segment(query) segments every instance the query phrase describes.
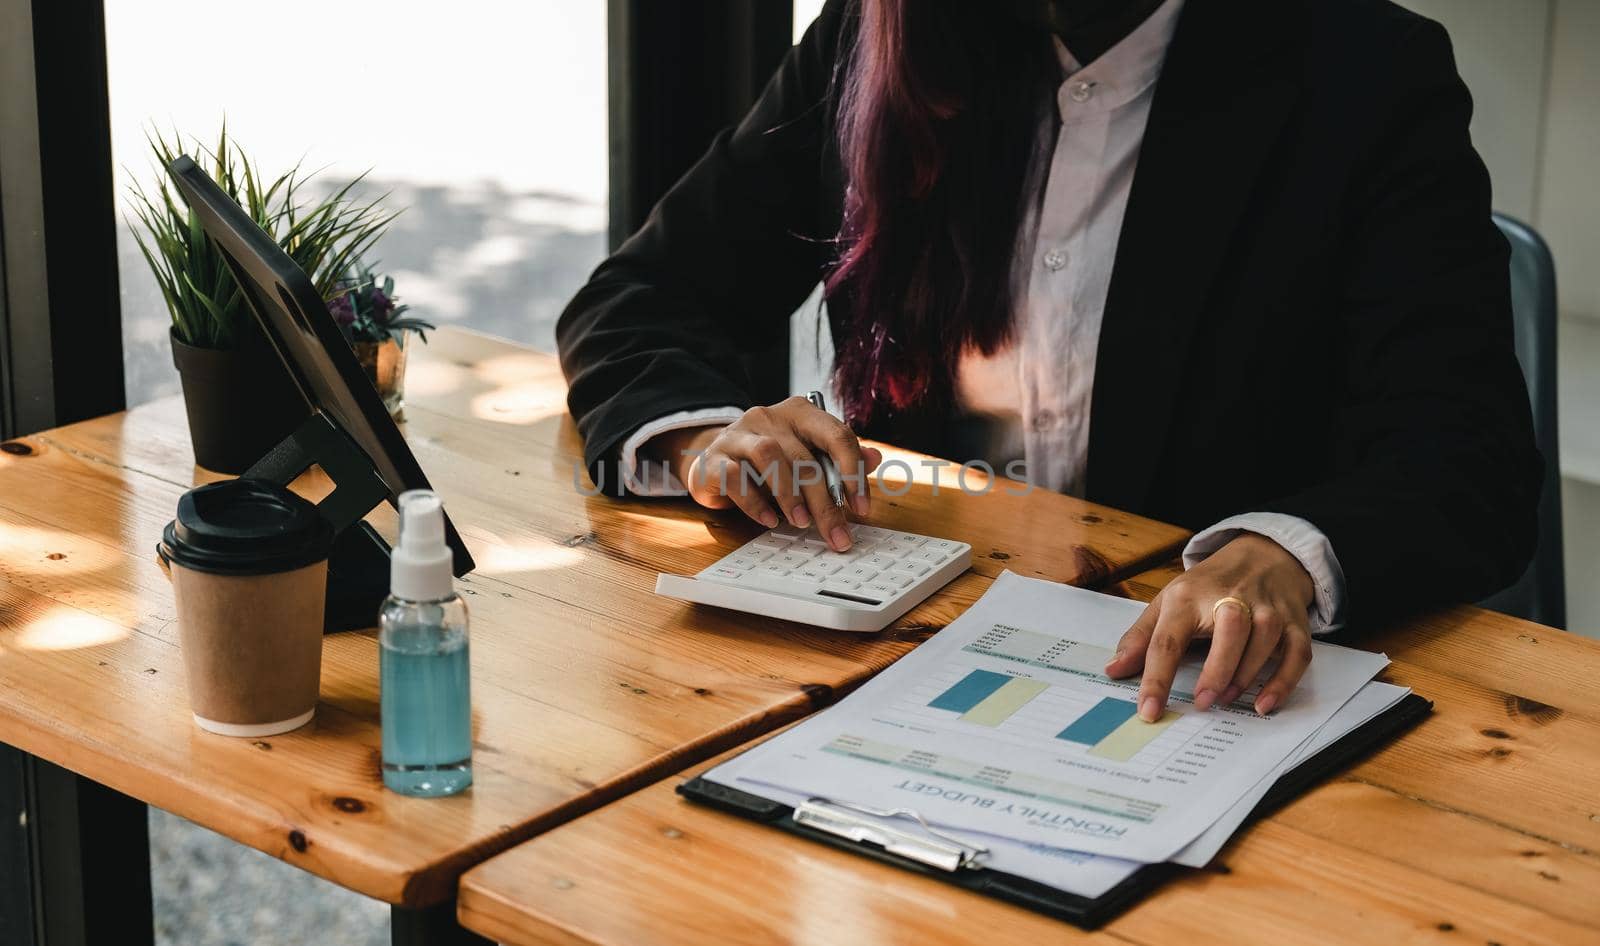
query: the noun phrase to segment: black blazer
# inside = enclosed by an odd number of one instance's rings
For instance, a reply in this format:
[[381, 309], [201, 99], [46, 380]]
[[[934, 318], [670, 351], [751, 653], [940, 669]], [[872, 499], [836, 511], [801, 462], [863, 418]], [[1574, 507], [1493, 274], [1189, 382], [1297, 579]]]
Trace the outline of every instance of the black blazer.
[[[1382, 0], [1187, 0], [1157, 86], [1117, 251], [1098, 350], [1087, 475], [1087, 499], [1197, 529], [1241, 511], [1276, 511], [1303, 517], [1327, 534], [1345, 574], [1347, 619], [1353, 625], [1487, 594], [1516, 580], [1531, 556], [1541, 466], [1511, 335], [1507, 246], [1490, 220], [1489, 178], [1467, 135], [1471, 104], [1442, 27]], [[721, 135], [617, 253], [601, 265], [562, 315], [556, 337], [591, 475], [613, 493], [620, 479], [614, 465], [622, 440], [648, 420], [683, 409], [752, 403], [743, 356], [786, 340], [789, 318], [828, 265], [842, 201], [831, 92], [856, 28], [854, 4], [833, 0], [785, 61], [743, 123]], [[862, 433], [939, 455], [949, 420], [912, 411]]]

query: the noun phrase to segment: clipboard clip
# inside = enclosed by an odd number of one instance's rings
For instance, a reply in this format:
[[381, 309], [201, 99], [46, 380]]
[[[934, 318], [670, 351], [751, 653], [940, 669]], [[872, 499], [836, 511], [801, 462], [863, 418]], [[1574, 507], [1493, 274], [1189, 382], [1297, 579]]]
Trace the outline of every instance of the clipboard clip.
[[[890, 853], [948, 872], [982, 867], [981, 861], [990, 853], [988, 848], [968, 844], [935, 829], [916, 811], [906, 808], [881, 809], [813, 797], [794, 808], [793, 821], [798, 824], [859, 843], [872, 843]], [[865, 819], [863, 815], [878, 819], [905, 819], [913, 821], [923, 829], [920, 833]]]

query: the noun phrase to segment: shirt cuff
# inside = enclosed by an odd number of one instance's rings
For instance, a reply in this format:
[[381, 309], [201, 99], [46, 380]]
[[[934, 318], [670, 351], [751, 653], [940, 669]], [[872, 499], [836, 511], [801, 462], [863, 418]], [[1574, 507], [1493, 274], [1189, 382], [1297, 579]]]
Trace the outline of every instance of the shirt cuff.
[[639, 451], [649, 440], [666, 432], [686, 428], [729, 424], [739, 419], [745, 411], [733, 406], [726, 406], [676, 412], [647, 422], [626, 439], [621, 448], [619, 465], [624, 489], [634, 495], [644, 497], [684, 496], [688, 492], [666, 462], [643, 461], [639, 457]]
[[1253, 512], [1230, 517], [1200, 532], [1189, 541], [1182, 554], [1185, 569], [1193, 567], [1243, 532], [1257, 534], [1274, 541], [1296, 558], [1312, 579], [1315, 591], [1313, 603], [1308, 610], [1311, 634], [1318, 635], [1337, 631], [1343, 626], [1344, 574], [1330, 542], [1322, 531], [1305, 519], [1282, 513]]

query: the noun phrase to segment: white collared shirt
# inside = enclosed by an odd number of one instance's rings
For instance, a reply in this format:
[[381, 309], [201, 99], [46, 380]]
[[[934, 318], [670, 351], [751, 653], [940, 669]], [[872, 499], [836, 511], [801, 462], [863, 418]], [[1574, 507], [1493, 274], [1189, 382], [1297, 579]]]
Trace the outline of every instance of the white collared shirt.
[[[987, 430], [981, 458], [997, 470], [1025, 469], [1028, 483], [1077, 496], [1083, 495], [1088, 456], [1090, 414], [1098, 341], [1122, 224], [1155, 88], [1184, 0], [1167, 0], [1145, 22], [1094, 62], [1082, 68], [1058, 38], [1055, 43], [1064, 78], [1055, 95], [1059, 124], [1052, 122], [1040, 134], [1054, 133], [1042, 194], [1022, 223], [1013, 278], [1019, 307], [1013, 343], [991, 357], [968, 351], [957, 364], [957, 404]], [[1271, 538], [1301, 561], [1317, 589], [1309, 617], [1312, 632], [1336, 630], [1342, 622], [1343, 572], [1325, 535], [1305, 519], [1277, 513], [1247, 513], [1224, 520], [1194, 536], [1183, 551], [1185, 566], [1190, 568], [1243, 531]], [[624, 443], [621, 459], [630, 491], [646, 496], [683, 491], [673, 480], [647, 482], [637, 460], [639, 447], [652, 437], [673, 429], [733, 422], [743, 412], [731, 407], [679, 412], [644, 425]]]

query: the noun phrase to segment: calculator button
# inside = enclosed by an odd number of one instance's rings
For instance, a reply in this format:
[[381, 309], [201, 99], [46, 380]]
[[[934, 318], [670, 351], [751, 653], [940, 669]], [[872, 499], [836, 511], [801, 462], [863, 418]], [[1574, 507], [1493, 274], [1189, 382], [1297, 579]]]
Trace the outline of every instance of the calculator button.
[[859, 590], [870, 595], [880, 596], [885, 599], [893, 598], [897, 593], [898, 589], [890, 584], [875, 582], [863, 584]]
[[907, 560], [896, 563], [890, 571], [914, 577], [921, 576], [931, 570], [930, 566], [924, 562], [916, 560]]
[[756, 558], [740, 554], [731, 556], [725, 559], [720, 563], [719, 567], [726, 567], [741, 570], [748, 570], [761, 562]]
[[818, 555], [812, 562], [821, 565], [831, 565], [837, 568], [851, 565], [856, 563], [856, 556], [846, 553], [838, 553], [829, 551]]
[[914, 553], [912, 558], [932, 562], [938, 562], [942, 561], [948, 557], [948, 553], [936, 550], [924, 549]]
[[880, 583], [889, 584], [901, 589], [909, 587], [914, 581], [913, 577], [907, 574], [891, 572], [879, 577], [878, 582]]
[[793, 572], [788, 578], [797, 584], [811, 586], [815, 586], [823, 584], [824, 580], [824, 576], [803, 569]]
[[879, 570], [887, 569], [895, 563], [892, 557], [879, 554], [872, 554], [862, 559], [860, 563]]
[[925, 548], [949, 553], [958, 550], [959, 544], [951, 540], [939, 539], [928, 539], [924, 544]]
[[759, 572], [769, 577], [774, 576], [788, 576], [791, 572], [793, 568], [780, 564], [767, 564], [760, 567]]
[[895, 541], [910, 546], [916, 546], [921, 545], [926, 541], [926, 537], [908, 533], [893, 533], [888, 536], [889, 541]]
[[822, 590], [841, 593], [848, 593], [856, 591], [859, 587], [859, 582], [836, 578], [827, 581], [822, 585]]
[[735, 568], [724, 565], [717, 565], [709, 570], [709, 574], [718, 578], [736, 580], [742, 577], [747, 573], [741, 569]]
[[774, 564], [783, 566], [786, 568], [793, 568], [801, 566], [809, 562], [811, 557], [798, 552], [785, 552], [777, 555], [773, 558], [769, 564]]
[[882, 544], [877, 548], [876, 553], [893, 558], [899, 558], [904, 556], [912, 551], [914, 546], [896, 541], [890, 541]]
[[771, 551], [780, 552], [786, 550], [791, 544], [790, 540], [774, 533], [769, 533], [752, 540], [747, 547], [751, 546], [765, 549]]
[[863, 565], [855, 565], [845, 570], [844, 574], [854, 580], [865, 582], [876, 578], [879, 573], [879, 570]]
[[808, 566], [801, 568], [794, 573], [795, 576], [803, 576], [820, 582], [827, 578], [835, 569], [830, 570], [808, 565]]
[[820, 558], [809, 562], [804, 566], [804, 570], [811, 571], [815, 571], [825, 576], [831, 575], [841, 570], [843, 566], [837, 563], [821, 561]]
[[875, 527], [865, 526], [859, 526], [855, 529], [853, 537], [858, 541], [876, 541], [887, 537], [888, 533], [884, 530]]

